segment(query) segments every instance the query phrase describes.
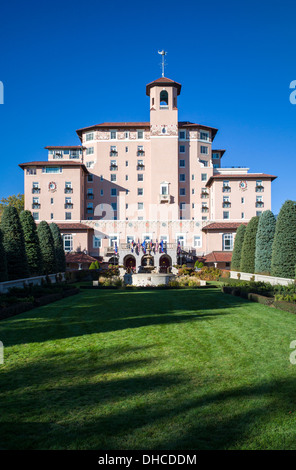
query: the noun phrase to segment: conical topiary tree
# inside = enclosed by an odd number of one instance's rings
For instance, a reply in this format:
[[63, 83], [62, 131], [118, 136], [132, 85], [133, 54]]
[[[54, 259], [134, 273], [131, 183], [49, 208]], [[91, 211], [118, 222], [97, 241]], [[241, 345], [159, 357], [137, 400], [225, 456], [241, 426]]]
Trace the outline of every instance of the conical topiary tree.
[[255, 262], [255, 273], [270, 274], [271, 270], [272, 246], [274, 238], [275, 233], [276, 221], [274, 214], [269, 210], [265, 210], [261, 215], [259, 219], [257, 234], [256, 239]]
[[240, 270], [241, 257], [242, 249], [244, 238], [246, 227], [246, 226], [242, 224], [238, 228], [236, 234], [234, 243], [234, 247], [232, 255], [231, 266], [231, 270], [238, 271]]
[[4, 249], [3, 242], [3, 235], [1, 229], [0, 231], [0, 282], [3, 282], [8, 280], [7, 268], [6, 253]]
[[249, 222], [246, 228], [243, 244], [241, 258], [240, 271], [248, 273], [254, 273], [255, 267], [255, 259], [256, 237], [259, 220], [259, 217], [253, 217]]
[[276, 227], [273, 245], [272, 246], [272, 251], [271, 274], [274, 276], [289, 278], [294, 278], [295, 274], [296, 256], [296, 201], [287, 200], [282, 206], [276, 221]]
[[25, 244], [23, 232], [17, 209], [12, 206], [7, 206], [3, 211], [1, 222], [1, 228], [3, 236], [3, 246], [6, 253], [7, 265], [7, 271], [9, 280], [25, 278], [29, 276], [29, 272], [25, 248]]
[[65, 254], [63, 246], [63, 242], [59, 228], [55, 223], [51, 223], [50, 225], [50, 229], [52, 233], [54, 244], [56, 262], [57, 272], [65, 272], [66, 268], [66, 263]]
[[37, 231], [37, 227], [32, 215], [30, 211], [26, 210], [20, 213], [20, 219], [23, 231], [28, 265], [31, 276], [37, 276], [43, 273], [42, 259], [40, 246]]
[[55, 253], [53, 236], [49, 226], [46, 221], [41, 221], [38, 226], [37, 230], [39, 241], [42, 256], [43, 264], [43, 274], [51, 274], [57, 272], [56, 265]]

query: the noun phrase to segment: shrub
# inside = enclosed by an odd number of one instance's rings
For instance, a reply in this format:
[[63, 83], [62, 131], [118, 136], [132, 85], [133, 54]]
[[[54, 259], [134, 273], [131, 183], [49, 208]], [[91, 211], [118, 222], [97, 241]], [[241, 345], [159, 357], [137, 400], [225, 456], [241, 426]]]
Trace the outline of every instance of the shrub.
[[272, 247], [271, 275], [287, 278], [294, 278], [295, 274], [296, 256], [296, 202], [289, 200], [287, 200], [282, 207], [277, 218], [274, 240]]
[[194, 265], [195, 268], [201, 269], [204, 265], [203, 263], [197, 260]]
[[221, 274], [221, 270], [217, 268], [213, 267], [204, 267], [194, 275], [200, 279], [210, 281], [216, 281], [220, 278]]
[[275, 232], [276, 224], [276, 220], [273, 213], [269, 210], [263, 212], [259, 219], [257, 234], [256, 238], [255, 261], [255, 273], [270, 274], [271, 270], [272, 248]]
[[43, 274], [51, 274], [57, 272], [56, 265], [55, 250], [54, 246], [54, 242], [51, 230], [49, 226], [46, 221], [41, 221], [39, 225], [37, 230], [43, 262]]
[[256, 237], [259, 220], [259, 217], [252, 217], [246, 228], [244, 238], [242, 249], [241, 258], [240, 271], [248, 273], [254, 273], [255, 267], [255, 259]]
[[100, 266], [98, 261], [94, 261], [96, 262], [92, 262], [89, 267], [90, 270], [96, 270], [100, 269]]
[[20, 215], [20, 220], [24, 236], [26, 254], [28, 262], [28, 265], [31, 276], [37, 276], [43, 273], [42, 259], [41, 252], [37, 230], [36, 224], [30, 211], [25, 209]]
[[241, 256], [244, 238], [246, 227], [246, 226], [242, 224], [238, 228], [236, 233], [233, 251], [231, 263], [231, 270], [235, 271], [239, 271], [240, 269], [241, 260]]
[[9, 280], [25, 278], [29, 276], [29, 272], [26, 253], [24, 236], [18, 213], [16, 208], [12, 206], [6, 206], [2, 214], [1, 227], [3, 238], [3, 247], [6, 253], [7, 265], [7, 271]]
[[55, 256], [56, 264], [56, 270], [59, 272], [65, 272], [66, 268], [66, 261], [64, 249], [63, 245], [63, 241], [61, 235], [59, 227], [54, 223], [52, 223], [49, 225], [52, 235], [53, 239]]
[[7, 266], [6, 253], [4, 249], [3, 242], [3, 237], [1, 229], [0, 232], [0, 261], [1, 259], [0, 266], [0, 282], [3, 282], [8, 280]]

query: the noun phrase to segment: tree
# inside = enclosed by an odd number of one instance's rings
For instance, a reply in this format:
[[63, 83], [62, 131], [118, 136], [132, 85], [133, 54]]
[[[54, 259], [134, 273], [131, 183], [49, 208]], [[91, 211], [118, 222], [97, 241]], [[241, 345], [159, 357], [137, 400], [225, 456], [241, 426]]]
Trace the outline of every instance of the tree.
[[262, 214], [259, 219], [257, 234], [256, 239], [255, 262], [255, 273], [270, 274], [271, 270], [272, 248], [275, 233], [276, 221], [274, 214], [269, 210], [265, 210]]
[[20, 193], [16, 195], [13, 195], [9, 196], [6, 198], [2, 198], [0, 201], [0, 221], [4, 210], [6, 206], [11, 206], [16, 208], [19, 215], [24, 208], [24, 195]]
[[231, 270], [238, 271], [240, 270], [241, 256], [244, 238], [245, 234], [246, 226], [242, 224], [237, 229], [237, 230], [235, 238], [234, 247], [232, 255], [231, 266]]
[[38, 226], [37, 230], [39, 241], [42, 256], [43, 264], [43, 274], [51, 274], [57, 272], [56, 265], [54, 242], [51, 230], [47, 222], [45, 221], [41, 221]]
[[255, 259], [256, 237], [259, 220], [259, 217], [252, 217], [247, 226], [245, 232], [243, 244], [242, 249], [241, 258], [240, 271], [248, 273], [254, 273], [255, 269]]
[[53, 237], [55, 253], [57, 272], [65, 272], [66, 268], [66, 263], [65, 254], [63, 246], [63, 242], [59, 228], [55, 223], [51, 223], [50, 225], [50, 229]]
[[37, 276], [43, 274], [42, 258], [36, 224], [30, 211], [26, 210], [20, 214], [20, 220], [24, 236], [26, 253], [27, 257], [28, 265], [31, 276]]
[[287, 200], [282, 206], [276, 221], [276, 227], [273, 245], [272, 246], [272, 251], [271, 274], [274, 276], [289, 278], [294, 278], [295, 274], [296, 256], [296, 201]]
[[0, 231], [0, 282], [3, 282], [8, 280], [7, 266], [6, 253], [4, 249], [3, 242], [3, 235], [1, 229]]
[[12, 206], [6, 206], [3, 211], [1, 223], [1, 228], [3, 235], [3, 246], [6, 253], [8, 276], [9, 280], [25, 278], [29, 276], [29, 272], [25, 247], [24, 236], [17, 209]]

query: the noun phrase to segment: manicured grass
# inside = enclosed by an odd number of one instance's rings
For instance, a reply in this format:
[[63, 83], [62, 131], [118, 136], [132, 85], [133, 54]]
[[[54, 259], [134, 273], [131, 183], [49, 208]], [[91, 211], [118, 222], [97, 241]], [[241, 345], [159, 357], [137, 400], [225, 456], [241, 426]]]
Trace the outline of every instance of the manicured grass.
[[0, 366], [0, 449], [250, 449], [296, 449], [296, 367], [289, 363], [290, 342], [296, 338], [296, 317], [291, 314], [223, 294], [217, 288], [201, 290], [139, 291], [85, 290], [80, 294], [0, 322], [0, 338], [5, 346], [5, 364]]

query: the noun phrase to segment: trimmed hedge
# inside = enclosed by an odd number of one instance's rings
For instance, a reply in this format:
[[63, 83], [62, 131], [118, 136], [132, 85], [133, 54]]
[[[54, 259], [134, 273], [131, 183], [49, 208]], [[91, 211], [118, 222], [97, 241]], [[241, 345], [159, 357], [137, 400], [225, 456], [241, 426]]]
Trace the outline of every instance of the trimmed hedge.
[[257, 230], [259, 221], [259, 217], [255, 216], [257, 217], [252, 217], [246, 228], [242, 249], [241, 257], [240, 270], [242, 272], [250, 273], [254, 273], [255, 269], [255, 260], [256, 238]]
[[282, 207], [277, 218], [275, 234], [272, 248], [272, 252], [271, 275], [286, 278], [294, 278], [295, 274], [296, 256], [296, 201], [287, 200]]
[[238, 227], [235, 238], [233, 252], [231, 262], [231, 270], [235, 271], [239, 271], [240, 270], [241, 258], [243, 243], [246, 229], [246, 226], [242, 224]]

